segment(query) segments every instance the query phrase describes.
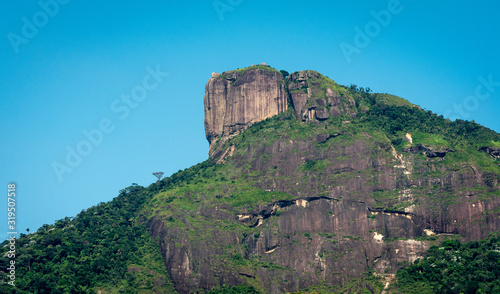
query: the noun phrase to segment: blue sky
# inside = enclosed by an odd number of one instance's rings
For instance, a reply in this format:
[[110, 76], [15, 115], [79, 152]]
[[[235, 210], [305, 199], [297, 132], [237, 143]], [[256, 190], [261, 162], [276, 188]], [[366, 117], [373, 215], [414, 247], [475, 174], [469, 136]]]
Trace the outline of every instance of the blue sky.
[[[163, 171], [167, 175], [205, 160], [208, 151], [203, 122], [203, 98], [205, 85], [211, 73], [239, 68], [262, 62], [290, 72], [308, 69], [316, 70], [340, 83], [371, 87], [376, 92], [395, 94], [423, 107], [449, 117], [473, 120], [500, 132], [500, 124], [496, 113], [500, 108], [500, 23], [498, 2], [397, 0], [374, 1], [250, 1], [246, 0], [170, 1], [97, 1], [43, 0], [4, 3], [0, 13], [0, 161], [0, 178], [6, 193], [8, 183], [16, 183], [16, 218], [18, 231], [35, 230], [42, 225], [69, 216], [74, 216], [83, 209], [114, 198], [120, 189], [135, 183], [146, 186], [155, 181], [152, 172]], [[7, 237], [7, 198], [0, 201], [0, 235]], [[78, 150], [85, 156], [75, 157], [71, 150]]]

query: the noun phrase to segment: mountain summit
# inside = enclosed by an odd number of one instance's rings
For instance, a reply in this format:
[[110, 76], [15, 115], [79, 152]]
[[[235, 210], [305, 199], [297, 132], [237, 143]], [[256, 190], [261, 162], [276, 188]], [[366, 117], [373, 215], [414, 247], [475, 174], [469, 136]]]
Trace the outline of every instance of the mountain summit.
[[261, 65], [232, 71], [224, 72], [223, 74], [213, 73], [205, 88], [205, 95], [204, 99], [205, 111], [205, 125], [206, 137], [210, 144], [209, 154], [212, 155], [218, 151], [217, 147], [247, 128], [251, 125], [286, 111], [288, 105], [284, 79], [278, 71], [265, 65]]

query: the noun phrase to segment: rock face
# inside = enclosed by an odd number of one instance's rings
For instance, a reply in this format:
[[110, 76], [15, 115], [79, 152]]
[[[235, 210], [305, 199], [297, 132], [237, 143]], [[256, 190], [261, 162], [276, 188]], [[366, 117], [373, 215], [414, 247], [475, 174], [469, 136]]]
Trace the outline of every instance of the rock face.
[[478, 150], [485, 152], [489, 154], [494, 158], [500, 158], [500, 148], [492, 147], [482, 147]]
[[325, 77], [318, 72], [309, 70], [307, 71], [300, 71], [292, 74], [287, 78], [288, 84], [288, 90], [290, 94], [292, 104], [295, 111], [296, 118], [304, 121], [317, 120], [325, 120], [332, 116], [339, 116], [342, 114], [346, 114], [354, 118], [359, 111], [354, 100], [347, 96], [344, 97], [340, 91], [332, 89], [337, 85], [332, 84], [331, 87], [325, 86]]
[[[406, 147], [398, 152], [384, 132], [372, 129], [369, 135], [357, 116], [367, 110], [362, 97], [341, 87], [314, 71], [295, 72], [287, 78], [287, 90], [280, 73], [261, 66], [253, 66], [245, 70], [213, 74], [206, 87], [205, 102], [205, 123], [207, 139], [210, 143], [210, 155], [224, 179], [219, 178], [215, 189], [212, 182], [205, 187], [182, 188], [185, 208], [168, 203], [161, 209], [170, 213], [170, 219], [162, 219], [161, 213], [151, 219], [149, 226], [152, 235], [158, 238], [167, 269], [179, 293], [189, 293], [198, 289], [210, 289], [224, 284], [233, 285], [248, 283], [267, 293], [295, 292], [308, 287], [320, 285], [330, 287], [342, 285], [371, 269], [381, 276], [393, 276], [403, 261], [411, 262], [422, 256], [432, 243], [427, 237], [434, 234], [437, 238], [452, 235], [465, 241], [483, 239], [491, 232], [500, 231], [500, 172], [493, 169], [494, 164], [484, 165], [484, 151], [496, 158], [499, 149], [484, 147], [465, 161], [459, 151], [416, 143], [410, 134], [406, 133]], [[268, 123], [274, 127], [242, 134], [239, 138], [230, 139], [253, 124], [287, 110], [287, 97], [294, 111]], [[230, 205], [231, 201], [245, 196], [234, 188], [242, 183], [258, 190], [250, 196], [265, 200], [250, 201], [248, 206]], [[480, 161], [471, 160], [478, 154], [482, 156]], [[206, 177], [216, 173], [212, 169]], [[227, 142], [227, 148], [220, 147]]]
[[[424, 224], [410, 214], [371, 212], [367, 205], [359, 201], [341, 200], [324, 197], [306, 197], [288, 201], [279, 201], [238, 216], [233, 225], [245, 225], [256, 228], [259, 233], [245, 236], [241, 236], [236, 232], [209, 229], [213, 235], [210, 240], [189, 243], [189, 234], [185, 231], [166, 228], [161, 221], [153, 220], [150, 225], [153, 235], [163, 240], [178, 240], [183, 246], [177, 246], [170, 242], [161, 242], [161, 250], [165, 257], [167, 267], [179, 293], [189, 293], [195, 289], [209, 289], [223, 284], [236, 285], [258, 280], [259, 287], [267, 293], [287, 293], [324, 283], [328, 286], [342, 285], [352, 278], [358, 277], [370, 267], [375, 269], [382, 274], [388, 269], [396, 269], [399, 262], [412, 261], [422, 256], [429, 246], [427, 243], [407, 239], [422, 234]], [[244, 259], [260, 259], [272, 264], [273, 268], [259, 268], [245, 267], [235, 270], [231, 264], [221, 262], [220, 257], [225, 254], [224, 248], [236, 248]], [[213, 221], [234, 219], [234, 215], [228, 212], [229, 207], [206, 208], [201, 212]], [[384, 238], [403, 238], [387, 242]], [[198, 230], [195, 234], [200, 236], [205, 233]]]
[[[173, 218], [180, 219], [190, 229], [165, 227], [165, 221], [154, 219], [150, 225], [152, 235], [161, 239], [161, 248], [170, 275], [180, 293], [189, 293], [197, 288], [210, 289], [224, 284], [235, 285], [249, 283], [268, 293], [280, 293], [295, 292], [314, 285], [337, 286], [359, 277], [371, 267], [379, 275], [393, 275], [403, 261], [411, 262], [422, 256], [432, 243], [421, 238], [430, 234], [464, 236], [464, 240], [476, 240], [484, 238], [491, 232], [500, 231], [500, 215], [492, 212], [500, 206], [500, 198], [489, 198], [475, 189], [489, 186], [477, 167], [466, 164], [459, 164], [451, 168], [444, 167], [442, 163], [419, 153], [395, 152], [388, 143], [378, 142], [366, 134], [353, 138], [347, 134], [322, 134], [307, 139], [299, 140], [282, 139], [268, 145], [265, 139], [235, 150], [233, 156], [226, 159], [235, 177], [248, 177], [244, 171], [259, 172], [252, 184], [269, 193], [287, 193], [293, 196], [291, 200], [276, 200], [246, 211], [221, 203], [215, 206], [204, 205], [199, 213], [208, 223], [201, 227], [189, 221], [183, 212]], [[236, 256], [247, 263], [237, 267], [232, 262]], [[227, 192], [220, 191], [221, 198], [233, 197], [229, 187]], [[251, 233], [240, 233], [241, 226], [255, 230]], [[229, 229], [212, 226], [215, 222], [223, 222]], [[497, 191], [497, 181], [487, 191]], [[220, 258], [228, 255], [232, 256], [227, 262]], [[420, 156], [430, 159], [423, 162]], [[449, 195], [456, 195], [452, 202]], [[319, 169], [318, 163], [326, 163]], [[263, 263], [270, 266], [259, 267]]]
[[299, 71], [288, 76], [285, 85], [285, 81], [279, 72], [264, 63], [260, 65], [253, 65], [244, 69], [212, 74], [205, 88], [204, 104], [205, 108], [205, 127], [206, 137], [209, 142], [209, 154], [210, 158], [219, 157], [225, 151], [220, 148], [231, 138], [240, 133], [251, 125], [286, 111], [290, 100], [297, 119], [304, 121], [325, 121], [331, 116], [340, 116], [344, 114], [354, 118], [361, 111], [353, 98], [345, 95], [337, 89], [338, 85], [333, 82], [325, 88], [325, 81], [329, 80], [316, 71]]
[[227, 140], [233, 137], [253, 124], [286, 111], [288, 103], [287, 100], [287, 94], [282, 76], [279, 72], [264, 65], [252, 67], [248, 69], [224, 72], [223, 74], [213, 73], [205, 88], [204, 104], [205, 106], [205, 125], [206, 137], [210, 144], [209, 151], [209, 155], [211, 156], [220, 151], [217, 146], [221, 147]]
[[447, 155], [446, 154], [451, 152], [455, 152], [456, 151], [449, 148], [436, 148], [431, 146], [417, 145], [418, 146], [414, 146], [406, 148], [405, 147], [403, 151], [413, 153], [417, 153], [421, 152], [426, 156], [430, 158], [443, 158]]

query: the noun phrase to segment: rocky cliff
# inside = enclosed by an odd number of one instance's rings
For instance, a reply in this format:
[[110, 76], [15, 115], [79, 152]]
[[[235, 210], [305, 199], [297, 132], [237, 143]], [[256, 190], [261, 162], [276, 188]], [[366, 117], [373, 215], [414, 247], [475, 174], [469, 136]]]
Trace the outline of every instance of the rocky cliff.
[[412, 261], [421, 256], [437, 239], [458, 238], [462, 240], [479, 240], [500, 229], [500, 163], [496, 152], [500, 139], [499, 134], [473, 123], [449, 122], [398, 97], [342, 86], [314, 71], [295, 72], [284, 80], [277, 71], [259, 67], [216, 75], [207, 83], [205, 99], [205, 122], [207, 138], [210, 143], [210, 160], [179, 175], [182, 181], [156, 196], [149, 214], [151, 234], [158, 238], [168, 271], [178, 291], [183, 294], [198, 289], [210, 289], [224, 284], [235, 285], [247, 283], [266, 293], [284, 293], [319, 286], [336, 288], [372, 272], [389, 280], [404, 261]]
[[211, 155], [218, 151], [217, 146], [222, 145], [229, 139], [233, 137], [253, 124], [260, 121], [286, 111], [288, 103], [284, 80], [281, 74], [276, 70], [265, 65], [261, 65], [239, 70], [225, 72], [221, 74], [213, 73], [205, 88], [204, 104], [205, 106], [205, 125], [206, 137], [210, 144], [209, 153]]

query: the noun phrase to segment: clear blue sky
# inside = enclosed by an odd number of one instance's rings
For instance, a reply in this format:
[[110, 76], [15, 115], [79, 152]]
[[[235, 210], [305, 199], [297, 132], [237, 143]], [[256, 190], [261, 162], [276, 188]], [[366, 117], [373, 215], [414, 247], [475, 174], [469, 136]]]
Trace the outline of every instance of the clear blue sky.
[[[0, 177], [5, 197], [0, 202], [0, 233], [4, 239], [7, 235], [7, 183], [14, 182], [17, 186], [17, 224], [19, 233], [29, 227], [33, 232], [42, 225], [69, 216], [74, 216], [83, 209], [114, 198], [120, 189], [135, 183], [146, 186], [155, 181], [152, 172], [163, 171], [167, 175], [207, 159], [208, 146], [204, 132], [203, 102], [204, 88], [211, 73], [239, 68], [262, 62], [290, 72], [308, 69], [316, 70], [340, 83], [371, 87], [374, 91], [395, 94], [434, 112], [476, 121], [499, 132], [500, 128], [497, 112], [500, 108], [500, 18], [498, 1], [426, 1], [422, 0], [346, 1], [287, 1], [229, 0], [211, 1], [95, 1], [41, 0], [42, 6], [36, 1], [10, 1], [3, 3], [0, 15], [0, 161]], [[68, 152], [78, 149], [85, 154], [80, 160], [70, 156], [71, 168], [67, 161]], [[92, 134], [94, 143], [86, 143], [85, 131]], [[102, 137], [93, 130], [101, 127]], [[59, 178], [54, 169], [54, 163], [59, 169]]]

